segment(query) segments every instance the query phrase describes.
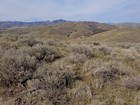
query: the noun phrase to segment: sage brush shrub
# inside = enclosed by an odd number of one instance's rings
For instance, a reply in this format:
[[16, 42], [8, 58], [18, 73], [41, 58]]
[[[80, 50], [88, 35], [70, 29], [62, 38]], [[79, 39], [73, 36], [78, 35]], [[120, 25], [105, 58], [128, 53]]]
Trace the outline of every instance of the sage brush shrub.
[[92, 90], [89, 85], [85, 84], [86, 83], [79, 81], [81, 82], [75, 82], [75, 87], [70, 91], [71, 95], [71, 104], [69, 105], [86, 105], [87, 103], [91, 103], [90, 102], [93, 98]]
[[47, 40], [46, 44], [49, 46], [62, 47], [67, 47], [69, 43], [64, 42], [66, 41], [53, 40]]
[[114, 61], [106, 63], [102, 65], [100, 66], [102, 67], [97, 67], [93, 72], [94, 75], [102, 79], [104, 82], [109, 81], [113, 81], [117, 79], [119, 79], [124, 76], [129, 76], [129, 75], [134, 73], [130, 71], [132, 70], [131, 69], [125, 65], [117, 62], [112, 62]]
[[74, 64], [83, 63], [85, 62], [87, 58], [86, 55], [82, 54], [73, 54], [69, 56], [64, 59], [66, 63]]
[[19, 44], [28, 46], [32, 47], [38, 44], [44, 45], [42, 44], [44, 43], [40, 41], [33, 38], [25, 38], [18, 40], [18, 42]]
[[7, 35], [5, 36], [4, 36], [7, 41], [11, 41], [14, 42], [18, 40], [19, 38], [19, 36], [17, 35]]
[[8, 43], [2, 42], [4, 43], [0, 43], [0, 49], [1, 47], [2, 51], [6, 51], [13, 48], [14, 49], [18, 49], [18, 45], [14, 43]]
[[127, 77], [122, 79], [122, 85], [127, 88], [129, 89], [133, 89], [140, 90], [140, 76], [130, 76], [132, 77]]
[[90, 58], [94, 57], [95, 55], [92, 49], [93, 48], [90, 48], [89, 46], [79, 45], [75, 46], [77, 45], [71, 47], [71, 48], [74, 53], [84, 54], [85, 55]]
[[65, 103], [65, 105], [68, 99], [67, 95], [67, 91], [71, 86], [72, 85], [74, 80], [73, 75], [70, 71], [64, 70], [63, 71], [54, 69], [55, 68], [49, 65], [45, 65], [41, 67], [35, 72], [34, 77], [34, 78], [38, 79], [41, 83], [38, 87], [38, 89], [46, 91], [45, 92], [45, 96], [52, 104], [53, 105]]
[[26, 51], [26, 53], [30, 55], [31, 57], [35, 57], [35, 58], [38, 62], [41, 61], [51, 62], [61, 57], [61, 54], [59, 50], [53, 47], [51, 47], [43, 45], [38, 45], [31, 48], [28, 48]]
[[19, 55], [17, 56], [11, 56], [3, 57], [0, 64], [1, 68], [0, 67], [0, 72], [1, 78], [0, 76], [1, 80], [0, 78], [1, 84], [2, 86], [6, 86], [8, 87], [14, 85], [18, 84], [16, 83], [20, 83], [23, 82], [26, 78], [30, 78], [28, 77], [32, 75], [31, 74], [36, 70], [36, 62], [34, 58], [27, 55]]

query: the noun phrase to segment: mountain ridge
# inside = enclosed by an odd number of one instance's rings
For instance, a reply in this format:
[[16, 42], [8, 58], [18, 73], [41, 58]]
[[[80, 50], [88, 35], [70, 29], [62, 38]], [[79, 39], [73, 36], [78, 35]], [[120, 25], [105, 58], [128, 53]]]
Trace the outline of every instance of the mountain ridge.
[[45, 26], [49, 25], [58, 24], [66, 22], [66, 20], [58, 19], [60, 20], [56, 20], [50, 21], [51, 20], [45, 21], [39, 21], [29, 22], [15, 21], [0, 21], [0, 29], [16, 28], [21, 28], [32, 27]]
[[23, 28], [34, 27], [47, 26], [59, 24], [62, 24], [66, 22], [82, 23], [94, 23], [92, 22], [96, 23], [105, 24], [111, 25], [117, 28], [130, 29], [140, 29], [140, 23], [127, 22], [117, 23], [104, 23], [92, 21], [71, 21], [60, 19], [56, 20], [49, 21], [51, 20], [43, 21], [34, 21], [30, 22], [18, 21], [0, 21], [0, 29], [4, 29], [17, 28]]

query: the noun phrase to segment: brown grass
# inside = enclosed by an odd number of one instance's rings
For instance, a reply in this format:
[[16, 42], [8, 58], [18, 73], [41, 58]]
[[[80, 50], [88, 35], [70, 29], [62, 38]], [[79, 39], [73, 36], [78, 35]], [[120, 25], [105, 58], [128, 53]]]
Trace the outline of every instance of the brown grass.
[[[140, 70], [140, 65], [139, 67], [140, 60], [140, 56], [139, 43], [131, 43], [131, 40], [129, 43], [125, 42], [117, 43], [97, 43], [91, 39], [98, 36], [93, 36], [88, 38], [78, 39], [74, 39], [70, 38], [70, 40], [65, 36], [58, 39], [54, 36], [50, 36], [51, 38], [46, 37], [43, 31], [40, 38], [35, 31], [33, 33], [21, 35], [13, 36], [9, 35], [5, 36], [3, 34], [0, 38], [0, 104], [3, 105], [139, 105], [140, 101]], [[112, 30], [107, 36], [114, 32], [116, 30]], [[101, 37], [101, 34], [100, 38], [105, 38], [106, 36]], [[104, 42], [107, 39], [103, 39]], [[120, 30], [122, 35], [122, 30]], [[35, 35], [32, 34], [35, 33]]]

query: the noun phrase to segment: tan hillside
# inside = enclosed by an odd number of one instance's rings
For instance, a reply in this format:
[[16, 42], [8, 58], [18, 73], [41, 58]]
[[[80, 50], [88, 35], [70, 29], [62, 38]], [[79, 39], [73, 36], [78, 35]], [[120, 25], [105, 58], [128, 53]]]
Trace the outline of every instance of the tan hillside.
[[114, 29], [116, 27], [106, 24], [99, 23], [93, 22], [66, 22], [66, 23], [55, 25], [54, 25], [47, 27], [47, 30], [45, 30], [49, 33], [48, 34], [67, 35], [65, 36], [75, 37], [84, 36], [88, 36], [98, 33]]
[[33, 36], [44, 39], [57, 39], [73, 41], [82, 41], [84, 40], [102, 42], [140, 42], [140, 30], [138, 29], [126, 29], [120, 28], [118, 29], [110, 25], [93, 22], [66, 22], [66, 23], [54, 25], [48, 26], [46, 28], [46, 26], [26, 28], [20, 28], [14, 29], [0, 30], [0, 35], [22, 35]]
[[104, 42], [138, 42], [136, 43], [140, 42], [140, 30], [136, 30], [126, 29], [116, 29], [109, 31], [100, 33], [93, 36], [91, 36], [87, 38], [83, 38], [83, 40], [93, 41]]
[[[98, 33], [114, 29], [115, 27], [111, 25], [101, 23], [93, 22], [64, 22], [66, 23], [53, 25], [48, 26], [38, 27], [38, 28], [36, 27], [32, 28], [34, 27], [30, 28], [18, 28], [17, 31], [24, 32], [23, 35], [24, 33], [27, 34], [32, 34], [32, 33], [40, 35], [59, 35], [72, 37], [87, 36], [93, 35]], [[16, 29], [11, 29], [7, 32], [9, 33], [9, 32], [13, 33], [11, 32], [15, 33], [14, 32], [16, 33]]]

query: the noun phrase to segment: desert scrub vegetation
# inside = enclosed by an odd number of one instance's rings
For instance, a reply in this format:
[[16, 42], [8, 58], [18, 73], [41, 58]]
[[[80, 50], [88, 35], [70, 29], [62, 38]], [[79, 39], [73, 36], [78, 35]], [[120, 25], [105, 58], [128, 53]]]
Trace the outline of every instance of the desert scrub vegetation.
[[68, 70], [69, 69], [59, 70], [61, 68], [59, 68], [56, 70], [54, 66], [49, 67], [48, 65], [44, 65], [46, 66], [42, 68], [42, 67], [37, 70], [35, 74], [35, 78], [39, 79], [42, 83], [42, 87], [40, 84], [41, 87], [39, 88], [42, 89], [46, 91], [46, 96], [52, 104], [66, 104], [70, 98], [67, 94], [68, 94], [67, 92], [72, 85], [74, 81], [74, 75], [73, 77], [74, 73], [73, 72]]
[[29, 80], [27, 81], [27, 85], [29, 92], [26, 93], [21, 96], [15, 98], [14, 102], [15, 104], [17, 103], [30, 105], [31, 104], [39, 105], [44, 103], [45, 105], [49, 104], [50, 105], [68, 104], [67, 103], [70, 97], [67, 96], [67, 92], [68, 88], [70, 88], [73, 82], [73, 76], [69, 71], [65, 71], [65, 70], [62, 72], [54, 70], [54, 68], [52, 66], [48, 65], [43, 65], [43, 66], [38, 68], [34, 74], [33, 78], [35, 79]]
[[12, 36], [0, 42], [0, 104], [5, 105], [139, 105], [140, 101], [140, 82], [139, 61], [140, 63], [139, 43], [132, 43], [128, 45], [126, 43], [115, 44], [106, 44], [90, 42], [76, 42], [53, 39], [44, 40], [29, 36], [24, 36], [20, 35], [17, 39], [11, 39]]
[[17, 35], [8, 35], [4, 36], [7, 41], [12, 41], [13, 42], [18, 40], [19, 36]]
[[47, 39], [46, 44], [50, 46], [61, 47], [67, 47], [69, 44], [69, 42], [57, 40], [54, 40], [50, 39], [52, 40], [48, 40]]
[[23, 38], [18, 40], [18, 43], [22, 45], [23, 47], [23, 45], [32, 47], [33, 46], [39, 44], [43, 45], [43, 42], [40, 41], [36, 39], [31, 37], [32, 38]]
[[110, 55], [112, 50], [110, 47], [104, 45], [100, 45], [88, 44], [90, 45], [86, 44], [81, 44], [77, 45], [72, 45], [72, 47], [70, 48], [72, 52], [72, 53], [76, 53], [85, 55], [89, 58], [97, 58], [100, 57], [98, 58], [103, 57]]
[[[57, 49], [47, 46], [40, 44], [42, 45], [37, 45], [33, 47], [29, 46], [30, 47], [21, 47], [17, 49], [10, 46], [8, 49], [1, 50], [1, 54], [0, 65], [1, 66], [0, 70], [1, 80], [0, 78], [1, 84], [1, 86], [5, 86], [8, 87], [14, 85], [16, 85], [18, 83], [22, 83], [26, 82], [26, 79], [28, 79], [32, 78], [33, 73], [37, 68], [36, 64], [37, 65], [41, 64], [40, 62], [42, 61], [51, 62], [55, 60], [60, 58], [61, 57], [61, 53]], [[2, 44], [1, 43], [2, 47], [1, 49], [5, 46], [9, 46], [6, 42], [4, 45]]]
[[131, 76], [129, 77], [123, 78], [122, 81], [122, 85], [125, 87], [129, 89], [133, 89], [140, 90], [140, 76]]
[[[132, 68], [129, 68], [123, 64], [119, 62], [120, 63], [117, 62], [111, 61], [109, 62], [104, 64], [100, 67], [95, 69], [93, 72], [94, 75], [102, 79], [103, 81], [104, 82], [109, 81], [113, 81], [117, 79], [122, 78], [124, 76], [130, 75], [131, 69]], [[128, 70], [130, 71], [125, 71]], [[131, 74], [133, 74], [132, 72]]]
[[37, 45], [33, 47], [26, 50], [26, 53], [33, 57], [35, 57], [35, 58], [38, 62], [44, 60], [42, 61], [50, 62], [55, 60], [56, 59], [60, 58], [61, 56], [61, 55], [60, 51], [55, 48], [50, 47], [45, 45]]
[[27, 55], [23, 54], [19, 52], [14, 51], [10, 51], [9, 50], [10, 54], [9, 53], [5, 53], [1, 59], [1, 64], [0, 62], [1, 69], [0, 67], [1, 81], [1, 86], [6, 86], [8, 87], [14, 84], [16, 84], [21, 81], [22, 82], [23, 80], [21, 79], [26, 78], [35, 70], [36, 66], [36, 62], [34, 58]]
[[91, 58], [95, 56], [93, 51], [92, 48], [88, 47], [90, 46], [82, 45], [75, 45], [71, 47], [72, 52], [86, 55], [87, 57]]

